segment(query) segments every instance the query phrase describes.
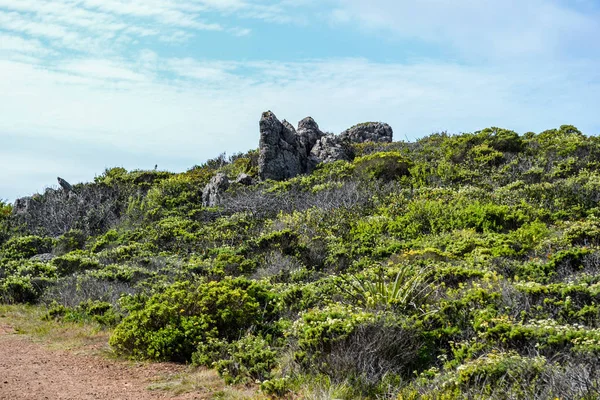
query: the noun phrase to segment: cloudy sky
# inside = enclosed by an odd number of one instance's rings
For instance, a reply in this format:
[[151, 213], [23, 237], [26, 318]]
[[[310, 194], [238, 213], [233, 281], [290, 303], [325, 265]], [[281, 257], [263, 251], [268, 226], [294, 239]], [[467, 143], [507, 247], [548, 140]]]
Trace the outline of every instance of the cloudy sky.
[[181, 172], [225, 151], [229, 154], [257, 147], [260, 112], [270, 110], [294, 123], [310, 114], [324, 130], [337, 133], [358, 122], [370, 120], [390, 122], [397, 140], [413, 140], [437, 131], [468, 132], [491, 126], [537, 132], [564, 124], [574, 124], [587, 134], [600, 134], [600, 0], [100, 0], [0, 0], [0, 199], [10, 200], [54, 186], [58, 175], [73, 183], [91, 180], [107, 167], [122, 166], [129, 169], [164, 169]]

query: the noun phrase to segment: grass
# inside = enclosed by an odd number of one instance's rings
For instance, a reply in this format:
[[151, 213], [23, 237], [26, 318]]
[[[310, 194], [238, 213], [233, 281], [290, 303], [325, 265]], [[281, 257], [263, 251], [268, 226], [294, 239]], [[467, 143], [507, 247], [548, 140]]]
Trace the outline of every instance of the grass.
[[33, 340], [55, 350], [66, 350], [85, 354], [111, 356], [112, 352], [108, 346], [109, 331], [94, 323], [77, 323], [42, 319], [47, 312], [47, 308], [42, 306], [18, 305], [6, 305], [0, 304], [0, 325], [11, 327], [17, 334], [26, 335]]
[[214, 370], [210, 370], [202, 367], [188, 367], [188, 369], [180, 373], [162, 377], [154, 383], [150, 385], [148, 389], [154, 391], [163, 391], [178, 395], [193, 392], [199, 392], [207, 395], [211, 399], [234, 400], [242, 399], [251, 400], [260, 400], [268, 398], [258, 393], [256, 388], [252, 387], [238, 386], [227, 386]]

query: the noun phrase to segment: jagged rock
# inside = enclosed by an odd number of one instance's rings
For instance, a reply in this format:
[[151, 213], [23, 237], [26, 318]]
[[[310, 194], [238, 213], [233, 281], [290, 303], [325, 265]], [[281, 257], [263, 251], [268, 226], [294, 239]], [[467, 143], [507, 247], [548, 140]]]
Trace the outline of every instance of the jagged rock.
[[305, 148], [300, 141], [293, 126], [286, 121], [280, 122], [272, 112], [268, 111], [263, 114], [260, 122], [259, 163], [259, 177], [264, 180], [268, 179], [279, 180], [285, 180], [296, 176], [306, 171], [307, 154]]
[[306, 151], [307, 156], [308, 155], [317, 142], [325, 135], [319, 128], [318, 124], [311, 117], [307, 117], [299, 122], [298, 127], [297, 134], [300, 142], [303, 147]]
[[314, 146], [311, 151], [309, 159], [309, 172], [315, 169], [318, 164], [324, 162], [329, 163], [341, 160], [351, 161], [353, 154], [352, 150], [348, 144], [340, 139], [340, 138], [333, 135], [326, 135], [319, 139]]
[[22, 198], [16, 199], [15, 204], [14, 202], [12, 213], [16, 215], [23, 214], [27, 213], [29, 210], [31, 205], [32, 197], [24, 197]]
[[393, 131], [389, 124], [377, 122], [369, 122], [356, 125], [340, 134], [340, 138], [354, 143], [375, 142], [392, 142], [393, 136]]
[[44, 254], [39, 254], [34, 256], [30, 258], [30, 260], [35, 261], [39, 261], [45, 263], [50, 262], [55, 256], [51, 253], [42, 253]]
[[203, 191], [202, 198], [204, 207], [213, 207], [218, 205], [221, 201], [222, 193], [228, 189], [230, 183], [226, 175], [222, 173], [217, 173], [206, 186]]
[[72, 185], [70, 184], [65, 180], [60, 177], [57, 177], [58, 182], [65, 192], [71, 192], [73, 189]]
[[242, 173], [243, 174], [238, 175], [235, 182], [242, 185], [247, 186], [249, 186], [253, 184], [254, 182], [252, 177], [246, 174]]
[[300, 174], [309, 173], [321, 162], [329, 163], [340, 160], [353, 160], [352, 143], [377, 142], [392, 142], [393, 130], [388, 124], [371, 122], [357, 125], [343, 132], [339, 136], [331, 135], [325, 135], [319, 128], [318, 124], [310, 116], [299, 122], [297, 130], [285, 120], [280, 122], [270, 110], [262, 114], [260, 122], [259, 165], [259, 179], [283, 180], [292, 178]]

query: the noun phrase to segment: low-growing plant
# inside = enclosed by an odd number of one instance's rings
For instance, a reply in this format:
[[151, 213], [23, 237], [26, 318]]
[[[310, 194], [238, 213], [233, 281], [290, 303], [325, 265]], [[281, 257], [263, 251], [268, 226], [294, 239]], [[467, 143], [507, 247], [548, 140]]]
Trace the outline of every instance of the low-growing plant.
[[412, 264], [401, 264], [392, 267], [398, 271], [389, 279], [384, 268], [378, 268], [373, 277], [366, 274], [362, 277], [352, 275], [344, 280], [350, 288], [346, 290], [358, 303], [370, 308], [389, 310], [406, 311], [411, 310], [422, 311], [421, 307], [433, 290], [429, 270]]
[[271, 372], [277, 364], [277, 352], [271, 348], [266, 340], [259, 336], [247, 335], [229, 345], [227, 355], [213, 364], [215, 368], [228, 384], [245, 384], [264, 381], [271, 378]]
[[117, 326], [110, 340], [110, 344], [117, 352], [131, 357], [161, 360], [190, 361], [197, 345], [213, 338], [229, 340], [237, 339], [244, 332], [252, 327], [258, 330], [266, 328], [275, 313], [273, 296], [264, 286], [242, 279], [226, 278], [219, 282], [180, 282], [153, 296], [142, 306], [135, 309]]

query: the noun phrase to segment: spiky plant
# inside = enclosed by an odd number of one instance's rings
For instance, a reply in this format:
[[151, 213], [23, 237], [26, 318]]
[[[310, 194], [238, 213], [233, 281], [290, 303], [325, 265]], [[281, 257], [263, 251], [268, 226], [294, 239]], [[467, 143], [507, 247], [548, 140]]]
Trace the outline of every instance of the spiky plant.
[[343, 289], [347, 293], [359, 303], [369, 308], [401, 311], [412, 310], [423, 311], [421, 307], [433, 290], [429, 269], [412, 265], [398, 265], [394, 269], [398, 268], [397, 272], [391, 278], [387, 276], [385, 268], [380, 267], [375, 270], [374, 274], [362, 276], [354, 275], [342, 278], [346, 284]]

